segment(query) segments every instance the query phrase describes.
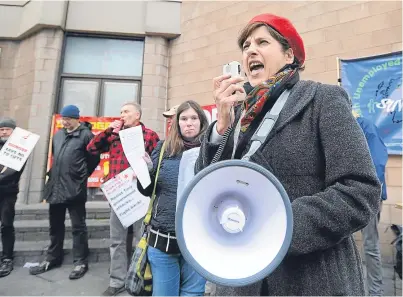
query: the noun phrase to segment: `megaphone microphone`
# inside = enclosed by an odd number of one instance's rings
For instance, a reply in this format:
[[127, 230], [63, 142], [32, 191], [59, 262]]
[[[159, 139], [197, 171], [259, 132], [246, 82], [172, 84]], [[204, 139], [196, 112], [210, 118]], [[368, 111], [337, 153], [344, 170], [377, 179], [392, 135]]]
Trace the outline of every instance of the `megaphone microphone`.
[[[249, 158], [258, 150], [272, 129], [289, 95], [289, 90], [282, 93], [269, 113], [266, 114], [261, 124], [251, 139], [252, 143], [250, 149], [241, 160], [227, 160], [214, 163], [199, 172], [186, 186], [177, 204], [176, 221], [176, 234], [178, 245], [185, 260], [202, 276], [210, 282], [220, 285], [234, 287], [244, 286], [255, 283], [271, 274], [280, 265], [288, 250], [291, 242], [293, 226], [293, 218], [290, 200], [284, 188], [277, 178], [270, 171], [255, 163], [249, 162]], [[234, 141], [238, 138], [240, 127], [240, 120], [234, 132]], [[233, 156], [236, 147], [235, 142]]]

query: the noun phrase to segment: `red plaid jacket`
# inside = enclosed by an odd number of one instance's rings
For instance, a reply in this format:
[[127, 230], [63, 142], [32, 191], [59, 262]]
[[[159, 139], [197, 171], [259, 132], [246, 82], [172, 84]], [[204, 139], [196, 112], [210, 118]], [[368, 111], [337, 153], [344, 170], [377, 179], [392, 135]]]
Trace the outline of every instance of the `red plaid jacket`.
[[[113, 128], [109, 128], [95, 136], [90, 142], [87, 147], [87, 151], [94, 155], [100, 155], [98, 154], [109, 152], [109, 172], [104, 181], [105, 182], [126, 169], [131, 166], [130, 165], [124, 153], [122, 145], [118, 134], [112, 132]], [[153, 150], [156, 146], [159, 140], [157, 133], [145, 127], [143, 123], [139, 123], [142, 127], [144, 140], [145, 150], [150, 156]]]

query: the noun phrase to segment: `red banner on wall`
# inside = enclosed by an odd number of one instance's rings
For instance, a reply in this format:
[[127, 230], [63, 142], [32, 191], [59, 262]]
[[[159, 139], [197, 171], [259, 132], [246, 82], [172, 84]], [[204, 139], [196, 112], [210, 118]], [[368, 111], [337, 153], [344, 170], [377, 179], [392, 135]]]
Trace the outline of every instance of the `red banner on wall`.
[[202, 106], [202, 107], [205, 112], [206, 115], [209, 122], [209, 124], [214, 121], [217, 120], [217, 109], [215, 104], [211, 105]]
[[[104, 177], [108, 174], [109, 170], [109, 153], [101, 154], [100, 159], [101, 159], [99, 164], [92, 174], [88, 179], [88, 183], [87, 186], [91, 188], [96, 188], [100, 187], [103, 181]], [[101, 132], [108, 128], [111, 122], [121, 119], [117, 117], [80, 117], [80, 122], [87, 122], [91, 123], [92, 127], [92, 134], [96, 135]], [[47, 170], [48, 172], [52, 165], [52, 156], [51, 145], [53, 137], [59, 130], [63, 128], [61, 120], [63, 118], [58, 114], [53, 116], [52, 125], [51, 136], [48, 155], [48, 160]]]

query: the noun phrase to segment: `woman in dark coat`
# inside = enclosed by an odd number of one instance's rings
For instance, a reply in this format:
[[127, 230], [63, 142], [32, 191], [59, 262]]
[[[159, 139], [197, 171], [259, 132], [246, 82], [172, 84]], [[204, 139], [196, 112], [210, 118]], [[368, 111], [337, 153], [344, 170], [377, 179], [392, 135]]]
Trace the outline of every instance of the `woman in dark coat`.
[[[176, 239], [175, 228], [176, 206], [179, 170], [183, 153], [191, 149], [200, 147], [201, 139], [208, 125], [208, 120], [200, 105], [194, 101], [189, 100], [184, 102], [178, 107], [167, 139], [158, 143], [151, 156], [145, 158], [149, 166], [152, 183], [144, 189], [138, 181], [138, 190], [145, 196], [151, 196], [155, 183], [156, 187], [155, 200], [153, 207], [150, 234], [148, 243], [147, 254], [153, 276], [153, 296], [204, 296], [206, 280], [199, 275], [183, 257], [181, 253]], [[156, 177], [161, 150], [163, 150], [163, 155], [157, 180]]]
[[240, 131], [234, 158], [239, 160], [249, 150], [251, 137], [256, 130], [265, 114], [269, 111], [284, 90], [290, 90], [290, 95], [266, 141], [250, 159], [273, 173], [283, 185], [291, 201], [294, 221], [292, 241], [286, 257], [274, 272], [261, 282], [245, 287], [217, 287], [217, 295], [365, 295], [361, 259], [352, 235], [364, 227], [379, 210], [380, 185], [363, 134], [352, 115], [348, 96], [342, 88], [311, 81], [299, 81], [299, 74], [305, 59], [304, 42], [288, 19], [268, 14], [254, 17], [241, 33], [238, 42], [242, 52], [242, 65], [252, 89], [234, 115], [232, 107], [239, 98], [239, 93], [247, 93], [239, 84], [243, 79], [221, 76], [214, 79], [214, 96], [218, 111], [218, 121], [211, 124], [206, 133], [195, 168], [197, 173], [213, 162], [230, 159], [233, 151], [235, 125], [241, 120]]

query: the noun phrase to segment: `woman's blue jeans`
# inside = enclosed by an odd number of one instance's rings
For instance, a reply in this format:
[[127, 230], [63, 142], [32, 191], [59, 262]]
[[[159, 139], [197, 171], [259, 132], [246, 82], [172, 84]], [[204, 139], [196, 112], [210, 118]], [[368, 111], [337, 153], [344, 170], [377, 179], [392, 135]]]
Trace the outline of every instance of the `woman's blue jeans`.
[[153, 277], [153, 296], [204, 296], [206, 280], [197, 273], [184, 259], [180, 254], [168, 254], [149, 246], [147, 252], [148, 260], [150, 264]]

